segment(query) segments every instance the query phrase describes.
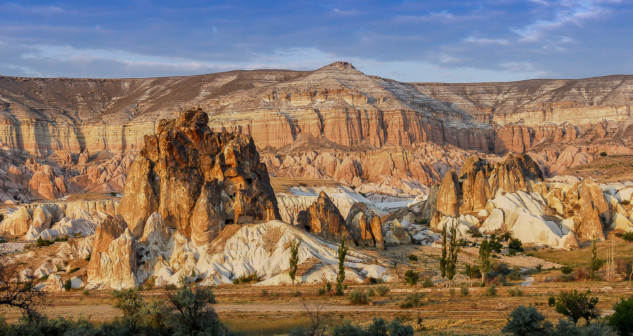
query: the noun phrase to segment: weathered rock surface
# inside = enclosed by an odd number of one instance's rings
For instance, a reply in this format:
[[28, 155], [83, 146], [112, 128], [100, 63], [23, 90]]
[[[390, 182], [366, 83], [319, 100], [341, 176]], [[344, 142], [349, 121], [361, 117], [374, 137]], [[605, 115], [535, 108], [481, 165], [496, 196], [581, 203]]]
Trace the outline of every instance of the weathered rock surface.
[[118, 209], [135, 237], [140, 239], [147, 219], [153, 212], [158, 212], [169, 228], [177, 230], [186, 237], [191, 237], [197, 245], [204, 245], [216, 237], [226, 223], [250, 223], [280, 218], [276, 200], [270, 184], [266, 167], [261, 161], [252, 139], [240, 134], [214, 133], [208, 127], [208, 115], [200, 110], [187, 110], [177, 120], [162, 120], [158, 127], [158, 134], [146, 137], [145, 146], [132, 165], [121, 203]]
[[352, 206], [346, 219], [346, 226], [350, 233], [352, 238], [357, 245], [358, 246], [369, 246], [384, 250], [385, 248], [385, 242], [382, 230], [382, 221], [379, 215], [372, 210], [364, 203], [357, 203]]
[[338, 239], [344, 238], [349, 239], [351, 238], [345, 224], [345, 220], [338, 209], [330, 199], [325, 192], [321, 192], [317, 200], [307, 209], [299, 212], [297, 218], [297, 224], [309, 232], [321, 236], [325, 238]]

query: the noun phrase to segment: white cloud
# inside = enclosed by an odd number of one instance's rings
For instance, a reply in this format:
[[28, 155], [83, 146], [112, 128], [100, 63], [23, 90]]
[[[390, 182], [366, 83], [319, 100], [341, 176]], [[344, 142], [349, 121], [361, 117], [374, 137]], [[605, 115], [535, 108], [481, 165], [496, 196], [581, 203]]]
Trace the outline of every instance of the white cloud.
[[521, 37], [519, 42], [537, 42], [546, 37], [548, 32], [562, 27], [569, 24], [581, 25], [585, 21], [599, 17], [605, 13], [606, 9], [600, 6], [604, 1], [594, 0], [566, 0], [552, 3], [545, 1], [536, 1], [534, 2], [547, 7], [557, 4], [559, 8], [555, 13], [555, 18], [547, 20], [538, 19], [531, 24], [512, 30]]
[[482, 38], [480, 38], [472, 36], [470, 36], [465, 39], [462, 41], [469, 43], [480, 45], [509, 45], [510, 43], [511, 42], [507, 39]]

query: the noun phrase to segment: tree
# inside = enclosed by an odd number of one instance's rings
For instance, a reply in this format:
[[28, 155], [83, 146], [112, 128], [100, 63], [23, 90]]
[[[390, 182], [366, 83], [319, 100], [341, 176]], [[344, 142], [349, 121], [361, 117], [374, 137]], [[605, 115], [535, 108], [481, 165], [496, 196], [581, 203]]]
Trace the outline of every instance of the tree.
[[491, 251], [489, 243], [487, 239], [485, 239], [480, 243], [478, 263], [479, 265], [479, 269], [481, 273], [482, 280], [482, 284], [485, 284], [485, 280], [486, 274], [490, 271], [491, 265], [490, 256], [491, 258]]
[[599, 317], [599, 313], [596, 307], [599, 299], [595, 297], [588, 298], [588, 293], [580, 293], [576, 290], [571, 291], [562, 291], [559, 295], [556, 303], [555, 310], [559, 313], [568, 317], [576, 324], [580, 318], [584, 318], [589, 326], [590, 320]]
[[339, 247], [337, 252], [339, 264], [339, 267], [337, 276], [336, 295], [343, 295], [343, 283], [345, 279], [345, 271], [344, 262], [348, 249], [348, 248], [345, 244], [345, 239], [343, 236], [341, 239], [341, 243]]
[[441, 276], [443, 279], [446, 275], [447, 255], [447, 227], [446, 222], [443, 226], [442, 231], [442, 252], [440, 260], [440, 264]]
[[451, 238], [449, 247], [448, 256], [446, 264], [446, 275], [449, 281], [448, 285], [451, 287], [453, 279], [456, 273], [457, 259], [459, 251], [459, 242], [457, 238], [457, 229], [455, 224], [451, 226], [450, 231]]
[[115, 290], [111, 293], [115, 301], [114, 307], [121, 310], [123, 313], [123, 320], [125, 324], [129, 326], [132, 331], [138, 331], [143, 321], [143, 315], [141, 314], [145, 306], [145, 303], [140, 294], [140, 291], [136, 288], [130, 288], [132, 289]]
[[516, 336], [529, 336], [548, 335], [548, 332], [551, 328], [551, 324], [547, 323], [544, 316], [536, 310], [536, 308], [532, 306], [526, 307], [522, 305], [513, 310], [508, 319], [508, 322], [502, 331], [505, 333], [510, 333]]
[[615, 312], [609, 318], [609, 325], [615, 328], [620, 336], [629, 336], [633, 335], [633, 296], [626, 300], [621, 299], [621, 301], [615, 304], [613, 308]]
[[412, 270], [407, 270], [404, 277], [405, 279], [405, 283], [409, 284], [410, 285], [415, 285], [418, 283], [419, 279], [419, 274], [416, 272]]
[[301, 246], [301, 241], [297, 240], [293, 240], [290, 244], [290, 257], [289, 261], [290, 267], [289, 274], [292, 281], [294, 283], [297, 270], [298, 260], [299, 262], [298, 256], [298, 252], [300, 244]]
[[594, 240], [592, 246], [592, 253], [590, 267], [590, 277], [595, 280], [597, 276], [596, 272], [600, 269], [603, 263], [602, 260], [598, 259], [597, 249], [597, 245], [596, 240]]
[[41, 321], [42, 317], [40, 312], [42, 307], [46, 305], [46, 299], [45, 292], [37, 288], [36, 279], [32, 276], [21, 276], [19, 268], [16, 263], [12, 263], [2, 254], [5, 252], [0, 249], [0, 306], [5, 306], [19, 309], [25, 319], [32, 323]]
[[177, 324], [177, 331], [183, 335], [202, 335], [200, 334], [222, 335], [226, 333], [226, 329], [221, 323], [217, 314], [211, 306], [215, 302], [215, 297], [211, 289], [207, 287], [197, 287], [191, 279], [187, 278], [181, 278], [181, 286], [177, 291], [173, 292], [168, 295], [169, 300], [176, 310], [175, 317]]

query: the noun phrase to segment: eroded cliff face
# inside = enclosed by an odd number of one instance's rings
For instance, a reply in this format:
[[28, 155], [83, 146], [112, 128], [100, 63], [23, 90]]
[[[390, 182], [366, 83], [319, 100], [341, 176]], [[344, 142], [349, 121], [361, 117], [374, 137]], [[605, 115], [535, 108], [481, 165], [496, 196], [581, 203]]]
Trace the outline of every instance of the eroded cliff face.
[[[110, 166], [104, 179], [104, 167], [92, 168], [105, 162], [82, 165], [78, 161], [85, 152], [97, 156], [107, 152], [110, 157], [134, 155], [144, 146], [144, 136], [157, 133], [157, 120], [174, 117], [175, 111], [199, 106], [209, 112], [209, 127], [215, 131], [236, 131], [251, 136], [260, 149], [268, 149], [265, 160], [270, 170], [279, 176], [302, 176], [336, 180], [349, 185], [366, 187], [365, 192], [384, 188], [388, 193], [402, 192], [414, 197], [424, 191], [423, 186], [439, 181], [448, 170], [457, 168], [463, 159], [442, 160], [441, 156], [454, 151], [456, 157], [473, 150], [483, 153], [530, 152], [547, 177], [559, 173], [571, 165], [586, 163], [598, 153], [633, 154], [633, 123], [630, 119], [633, 76], [613, 76], [575, 80], [539, 80], [503, 83], [449, 84], [427, 83], [403, 83], [363, 74], [348, 63], [338, 62], [313, 71], [238, 71], [198, 76], [143, 79], [48, 79], [0, 77], [0, 146], [19, 156], [22, 162], [34, 157], [38, 164], [50, 166], [53, 173], [44, 191], [31, 187], [28, 181], [18, 184], [27, 198], [53, 198], [69, 192], [121, 190], [130, 161], [119, 158], [121, 170]], [[35, 185], [49, 177], [38, 175]], [[299, 167], [285, 165], [293, 160], [299, 163]], [[368, 167], [379, 167], [380, 175]], [[328, 156], [336, 157], [334, 164]]]

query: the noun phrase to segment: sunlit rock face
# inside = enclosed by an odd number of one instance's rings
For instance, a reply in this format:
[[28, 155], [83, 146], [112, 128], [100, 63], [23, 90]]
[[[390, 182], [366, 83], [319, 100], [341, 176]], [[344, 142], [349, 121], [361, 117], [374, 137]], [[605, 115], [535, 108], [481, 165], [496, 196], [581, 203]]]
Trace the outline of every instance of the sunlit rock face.
[[208, 126], [208, 115], [200, 110], [189, 110], [182, 113], [179, 119], [161, 121], [156, 135], [146, 137], [145, 146], [132, 165], [119, 210], [135, 238], [140, 238], [147, 218], [156, 211], [160, 214], [168, 227], [176, 230], [186, 237], [191, 237], [196, 244], [203, 245], [216, 237], [226, 223], [249, 223], [279, 219], [277, 202], [270, 184], [266, 167], [259, 159], [259, 155], [251, 138], [242, 134], [218, 133], [212, 132]]

